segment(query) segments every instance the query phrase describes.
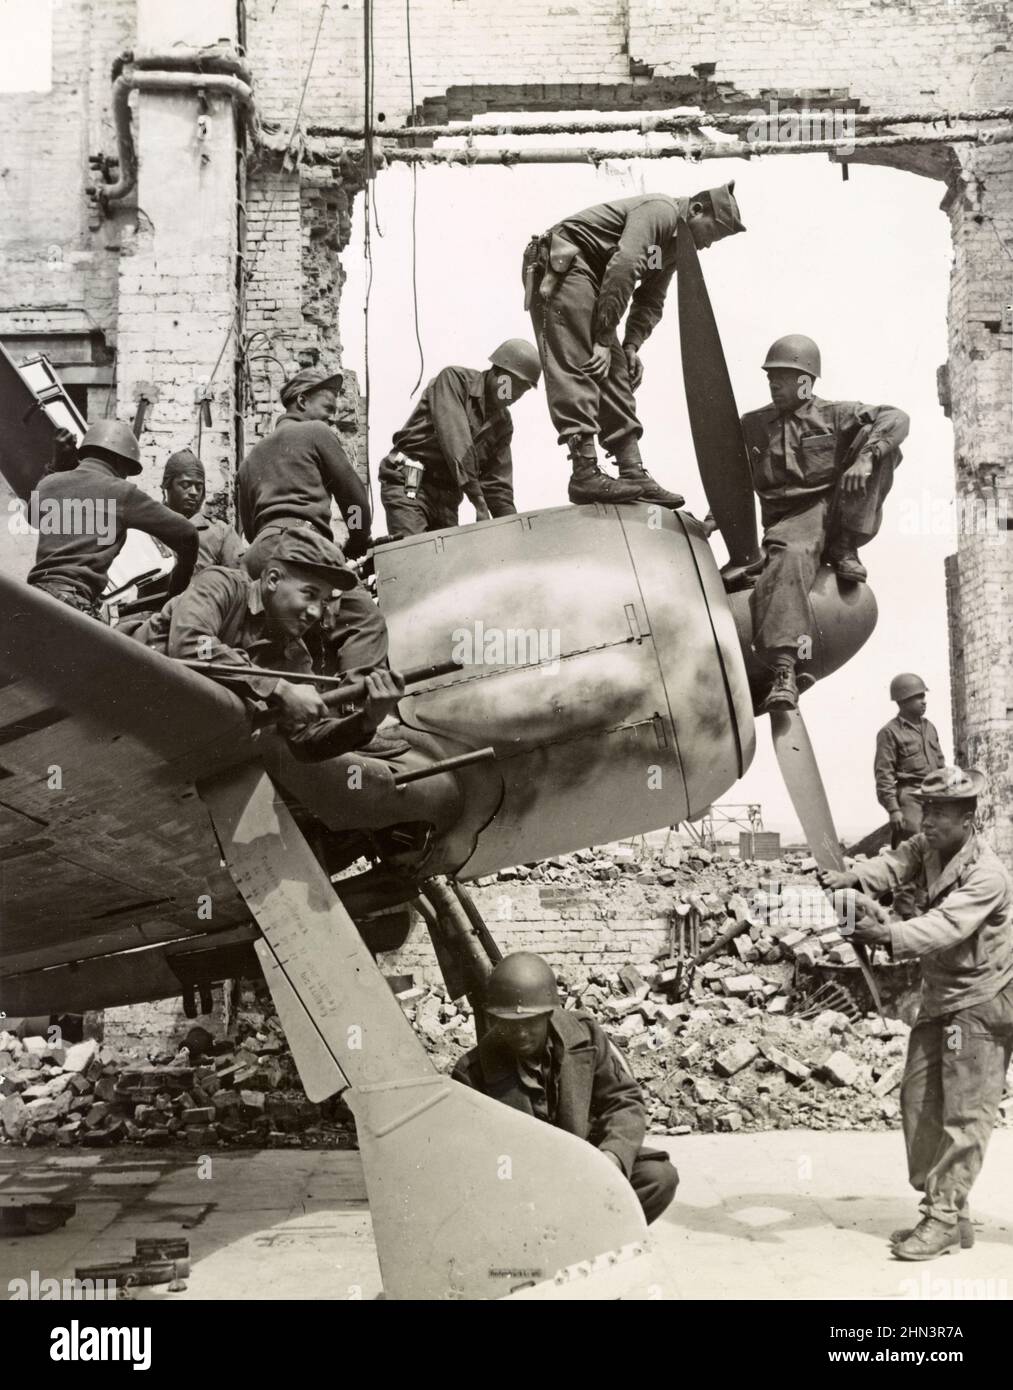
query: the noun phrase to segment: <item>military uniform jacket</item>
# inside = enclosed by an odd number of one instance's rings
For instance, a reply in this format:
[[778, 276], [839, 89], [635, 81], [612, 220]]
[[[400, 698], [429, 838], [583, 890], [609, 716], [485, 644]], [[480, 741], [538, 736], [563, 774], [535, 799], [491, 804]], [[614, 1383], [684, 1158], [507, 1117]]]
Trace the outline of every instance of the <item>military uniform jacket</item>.
[[596, 342], [608, 344], [629, 307], [623, 343], [638, 350], [661, 318], [669, 284], [676, 272], [677, 231], [680, 221], [689, 218], [690, 199], [649, 193], [595, 205], [564, 220], [553, 229], [577, 246], [600, 281], [593, 332]]
[[923, 834], [916, 834], [893, 849], [855, 867], [862, 889], [875, 895], [910, 883], [916, 887], [919, 916], [890, 924], [892, 953], [900, 957], [922, 956], [921, 1018], [938, 1017], [990, 1001], [1013, 979], [1013, 884], [1002, 862], [975, 833], [944, 867]]
[[[627, 1178], [646, 1134], [646, 1112], [641, 1092], [597, 1021], [579, 1012], [554, 1009], [549, 1024], [549, 1048], [552, 1076], [548, 1091], [555, 1101], [550, 1123], [616, 1155]], [[516, 1061], [492, 1030], [460, 1059], [452, 1072], [454, 1079], [529, 1115], [534, 1114], [528, 1093], [521, 1083]]]
[[940, 745], [937, 731], [931, 722], [923, 718], [917, 725], [898, 715], [878, 732], [874, 768], [877, 799], [889, 814], [899, 809], [899, 792], [904, 788], [917, 787], [928, 773], [943, 766], [945, 761]]
[[890, 406], [873, 406], [851, 401], [831, 402], [814, 396], [790, 413], [781, 415], [772, 404], [742, 416], [741, 423], [755, 489], [760, 498], [763, 526], [772, 525], [790, 512], [802, 508], [832, 489], [844, 468], [854, 461], [855, 446], [877, 446], [880, 455], [902, 443], [909, 430], [909, 419], [905, 412]]

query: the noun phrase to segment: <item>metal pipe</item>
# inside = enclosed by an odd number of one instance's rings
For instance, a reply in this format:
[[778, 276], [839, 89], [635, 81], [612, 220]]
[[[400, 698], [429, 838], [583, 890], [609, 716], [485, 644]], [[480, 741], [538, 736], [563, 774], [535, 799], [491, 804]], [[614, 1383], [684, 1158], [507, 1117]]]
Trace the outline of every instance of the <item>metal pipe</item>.
[[395, 787], [401, 787], [446, 772], [451, 771], [480, 762], [491, 761], [496, 758], [495, 749], [490, 746], [435, 762], [426, 767], [394, 775], [393, 780]]
[[138, 171], [137, 155], [131, 128], [129, 98], [131, 90], [194, 93], [201, 91], [226, 96], [239, 103], [245, 118], [255, 133], [256, 127], [252, 88], [237, 76], [230, 74], [158, 71], [144, 69], [117, 77], [112, 88], [112, 110], [117, 136], [120, 176], [115, 184], [99, 186], [95, 194], [103, 208], [126, 197], [136, 186]]
[[[739, 129], [761, 124], [775, 124], [784, 119], [836, 115], [838, 109], [869, 130], [905, 123], [976, 122], [1013, 119], [1013, 106], [963, 112], [933, 111], [890, 113], [863, 113], [850, 108], [786, 108], [777, 114], [739, 114], [703, 111], [694, 113], [673, 109], [650, 112], [623, 112], [583, 119], [578, 115], [523, 124], [513, 121], [496, 122], [488, 121], [470, 125], [465, 122], [412, 126], [391, 126], [372, 133], [383, 139], [398, 139], [571, 133], [600, 133], [636, 129], [644, 133], [706, 127]], [[323, 138], [337, 137], [362, 141], [367, 135], [362, 127], [314, 125], [307, 128], [307, 136]]]
[[[329, 691], [339, 690], [350, 703], [362, 698], [365, 687], [365, 677], [325, 676], [312, 672], [302, 673], [242, 664], [174, 658], [187, 667], [213, 678], [248, 678], [252, 676], [283, 679], [292, 684], [313, 684]], [[404, 684], [411, 685], [460, 670], [462, 665], [454, 660], [443, 663], [412, 669], [403, 673]]]
[[[897, 135], [823, 141], [690, 143], [665, 147], [626, 148], [622, 149], [576, 148], [425, 150], [398, 149], [385, 151], [386, 162], [421, 165], [493, 165], [590, 163], [596, 165], [612, 160], [683, 158], [695, 162], [710, 159], [749, 158], [767, 155], [822, 153], [848, 155], [857, 150], [925, 145], [942, 145], [962, 143], [1001, 144], [1013, 142], [1013, 125], [993, 131], [950, 131], [938, 134]], [[313, 150], [309, 149], [306, 153], [312, 163]], [[322, 162], [329, 162], [326, 153]]]

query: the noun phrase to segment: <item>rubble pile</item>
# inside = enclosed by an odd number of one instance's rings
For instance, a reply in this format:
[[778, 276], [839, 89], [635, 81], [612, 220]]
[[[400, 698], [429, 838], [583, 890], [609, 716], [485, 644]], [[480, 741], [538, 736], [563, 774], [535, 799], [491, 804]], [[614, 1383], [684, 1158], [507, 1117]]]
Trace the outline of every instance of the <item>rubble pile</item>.
[[103, 1146], [125, 1141], [160, 1147], [182, 1144], [200, 1150], [221, 1144], [255, 1147], [355, 1147], [354, 1126], [347, 1108], [338, 1100], [315, 1104], [305, 1098], [282, 1029], [270, 1006], [256, 1003], [252, 988], [235, 1020], [235, 1037], [214, 1041], [205, 1029], [191, 1029], [185, 1045], [175, 1054], [161, 1054], [143, 1062], [118, 1058], [93, 1039], [70, 1045], [0, 1032], [0, 1136], [16, 1143]]

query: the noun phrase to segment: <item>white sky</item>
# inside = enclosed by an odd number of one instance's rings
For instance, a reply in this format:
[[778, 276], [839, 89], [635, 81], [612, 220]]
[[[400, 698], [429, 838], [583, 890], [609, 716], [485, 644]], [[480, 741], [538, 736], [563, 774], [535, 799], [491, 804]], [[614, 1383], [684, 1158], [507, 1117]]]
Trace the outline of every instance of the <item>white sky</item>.
[[[841, 835], [857, 837], [886, 819], [875, 801], [872, 772], [875, 731], [896, 711], [886, 695], [889, 678], [899, 670], [917, 670], [930, 686], [929, 712], [952, 759], [943, 559], [957, 547], [950, 510], [953, 494], [952, 431], [936, 399], [936, 368], [947, 359], [946, 300], [951, 253], [948, 222], [938, 207], [944, 189], [936, 182], [891, 170], [852, 165], [849, 183], [824, 156], [783, 156], [743, 161], [641, 160], [631, 164], [420, 169], [417, 181], [417, 281], [426, 381], [447, 363], [482, 366], [493, 347], [507, 336], [533, 337], [523, 305], [519, 260], [529, 235], [594, 202], [655, 190], [681, 195], [734, 178], [747, 233], [708, 249], [702, 260], [740, 411], [767, 404], [766, 381], [759, 365], [771, 340], [789, 331], [809, 334], [821, 345], [825, 377], [816, 385], [819, 396], [899, 405], [913, 417], [880, 537], [863, 551], [880, 607], [879, 625], [865, 648], [843, 669], [805, 695], [802, 705]], [[371, 462], [373, 473], [414, 403], [410, 393], [418, 373], [411, 296], [411, 171], [397, 165], [377, 178], [376, 201], [382, 237], [373, 236], [374, 274], [370, 308]], [[706, 507], [690, 439], [679, 360], [678, 322], [673, 285], [665, 317], [643, 350], [646, 374], [639, 398], [645, 462], [660, 480], [686, 494], [688, 507], [702, 517]], [[515, 408], [515, 493], [520, 511], [563, 504], [568, 470], [539, 390]], [[766, 826], [796, 838], [799, 829], [771, 752], [768, 720], [757, 723], [757, 755], [746, 777], [723, 796], [721, 802], [759, 801]], [[363, 292], [362, 225], [364, 200], [357, 199], [354, 238], [343, 259], [348, 275], [340, 309], [346, 367], [362, 371]]]

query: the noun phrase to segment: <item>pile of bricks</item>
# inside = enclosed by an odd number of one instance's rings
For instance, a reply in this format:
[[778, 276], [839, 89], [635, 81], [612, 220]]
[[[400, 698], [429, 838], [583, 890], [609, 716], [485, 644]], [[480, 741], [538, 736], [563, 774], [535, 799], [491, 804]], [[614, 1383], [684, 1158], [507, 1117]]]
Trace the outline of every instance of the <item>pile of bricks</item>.
[[236, 1037], [213, 1041], [205, 1031], [196, 1028], [175, 1055], [158, 1055], [142, 1063], [118, 1058], [93, 1039], [67, 1046], [36, 1036], [20, 1040], [9, 1033], [0, 1033], [0, 1136], [15, 1143], [105, 1146], [127, 1140], [156, 1147], [184, 1145], [200, 1150], [221, 1144], [257, 1147], [354, 1147], [354, 1129], [349, 1112], [339, 1100], [314, 1105], [304, 1095], [281, 1027], [269, 1006], [255, 1004], [250, 990], [249, 1004], [235, 1019]]

